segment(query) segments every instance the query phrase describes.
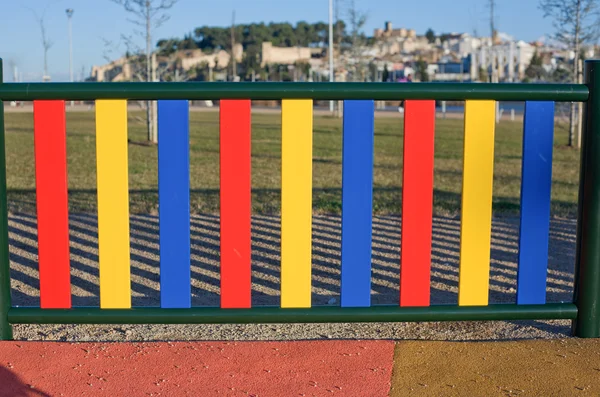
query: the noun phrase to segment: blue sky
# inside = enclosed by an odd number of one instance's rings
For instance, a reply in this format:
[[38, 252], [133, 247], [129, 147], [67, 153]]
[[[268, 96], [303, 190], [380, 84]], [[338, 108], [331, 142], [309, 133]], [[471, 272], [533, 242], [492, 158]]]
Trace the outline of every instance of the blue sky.
[[[73, 47], [75, 76], [79, 76], [82, 70], [88, 75], [92, 64], [103, 64], [104, 39], [118, 42], [121, 33], [131, 33], [133, 29], [121, 7], [108, 0], [0, 0], [0, 56], [5, 61], [5, 81], [12, 81], [12, 71], [7, 70], [9, 61], [16, 63], [22, 72], [24, 81], [36, 81], [40, 79], [43, 71], [43, 55], [40, 30], [35, 18], [26, 6], [36, 9], [40, 14], [47, 6], [46, 17], [47, 35], [54, 43], [48, 54], [49, 72], [54, 81], [66, 81], [68, 77], [68, 34], [65, 8], [73, 8]], [[328, 0], [180, 0], [170, 12], [171, 19], [154, 32], [154, 39], [182, 36], [201, 25], [228, 26], [231, 22], [232, 10], [236, 10], [236, 23], [285, 21], [294, 23], [301, 20], [312, 22], [328, 20]], [[365, 29], [370, 35], [375, 27], [382, 27], [385, 21], [390, 20], [395, 27], [415, 28], [418, 34], [422, 34], [430, 27], [439, 32], [477, 32], [482, 35], [489, 35], [489, 11], [486, 0], [355, 0], [358, 9], [368, 13], [368, 19]], [[499, 30], [519, 39], [531, 41], [552, 33], [552, 22], [544, 18], [537, 7], [538, 0], [497, 0], [496, 23]]]

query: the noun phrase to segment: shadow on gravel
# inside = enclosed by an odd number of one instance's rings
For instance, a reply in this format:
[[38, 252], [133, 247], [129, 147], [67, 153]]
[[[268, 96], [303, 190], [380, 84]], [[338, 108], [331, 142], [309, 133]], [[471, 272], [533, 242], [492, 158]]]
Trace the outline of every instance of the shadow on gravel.
[[[132, 215], [130, 220], [131, 240], [131, 273], [132, 305], [137, 306], [158, 306], [160, 302], [159, 281], [159, 238], [158, 217], [150, 215]], [[197, 306], [219, 306], [219, 217], [210, 215], [193, 216], [191, 221], [192, 285], [192, 305]], [[313, 305], [340, 305], [340, 268], [341, 226], [339, 217], [315, 215], [313, 219], [312, 285]], [[252, 221], [252, 305], [279, 305], [280, 243], [280, 217], [256, 215]], [[99, 306], [97, 227], [96, 214], [73, 214], [70, 218], [70, 236], [73, 306]], [[11, 214], [9, 223], [13, 305], [39, 306], [39, 286], [37, 260], [37, 228], [35, 215]], [[400, 217], [384, 216], [373, 219], [372, 286], [372, 304], [399, 304], [400, 240]], [[460, 220], [449, 217], [435, 217], [433, 229], [431, 287], [432, 304], [457, 304], [460, 240]], [[514, 302], [516, 297], [517, 255], [519, 225], [518, 218], [496, 218], [493, 223], [490, 280], [490, 303]], [[547, 299], [551, 302], [572, 300], [572, 291], [576, 221], [555, 219], [551, 223]]]

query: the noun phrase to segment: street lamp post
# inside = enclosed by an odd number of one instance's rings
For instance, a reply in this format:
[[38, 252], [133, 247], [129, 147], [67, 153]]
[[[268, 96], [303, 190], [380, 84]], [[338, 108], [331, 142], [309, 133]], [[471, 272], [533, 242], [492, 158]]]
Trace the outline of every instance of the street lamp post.
[[[70, 82], [74, 82], [73, 71], [73, 61], [72, 38], [72, 18], [74, 11], [72, 8], [68, 8], [67, 10], [66, 8], [66, 14], [68, 18], [68, 22], [69, 44], [69, 66]], [[74, 105], [74, 101], [71, 101], [71, 107], [75, 106]]]

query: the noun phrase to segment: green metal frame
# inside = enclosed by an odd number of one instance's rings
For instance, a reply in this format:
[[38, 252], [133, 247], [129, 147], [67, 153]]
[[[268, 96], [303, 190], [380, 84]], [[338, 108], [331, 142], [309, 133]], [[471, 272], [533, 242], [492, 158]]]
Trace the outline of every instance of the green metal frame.
[[[252, 323], [451, 321], [573, 319], [575, 335], [581, 337], [600, 337], [600, 61], [586, 61], [586, 84], [493, 84], [429, 83], [401, 84], [367, 83], [31, 83], [2, 83], [2, 62], [0, 58], [0, 340], [12, 339], [12, 324], [73, 323], [81, 324], [154, 323], [174, 324], [189, 323]], [[286, 309], [267, 307], [247, 309], [229, 309], [198, 307], [189, 309], [166, 309], [149, 307], [126, 309], [105, 309], [80, 307], [71, 309], [48, 309], [17, 307], [11, 306], [6, 176], [4, 116], [2, 100], [32, 101], [36, 99], [89, 100], [104, 99], [154, 100], [163, 99], [246, 99], [261, 100], [302, 99], [327, 100], [358, 99], [388, 100], [411, 99], [527, 101], [531, 100], [562, 101], [583, 101], [585, 105], [577, 236], [575, 291], [573, 303], [556, 303], [541, 305], [525, 305], [503, 304], [484, 306], [457, 306], [443, 305], [427, 307], [377, 306], [366, 308], [315, 307], [308, 309]]]
[[122, 82], [118, 83], [5, 83], [0, 89], [0, 99], [28, 101], [39, 99], [89, 100], [104, 99], [154, 100], [165, 99], [213, 100], [226, 99], [242, 99], [265, 100], [298, 99], [331, 100], [356, 99], [390, 100], [409, 99], [461, 100], [475, 100], [522, 101], [526, 100], [569, 101], [586, 101], [590, 93], [585, 85], [567, 84], [486, 84], [436, 83], [395, 84], [383, 83], [290, 83], [286, 82], [258, 83], [211, 83], [197, 82], [169, 83]]
[[578, 308], [579, 313], [574, 325], [574, 334], [580, 337], [600, 337], [600, 61], [587, 61], [585, 65], [585, 81], [590, 91], [590, 96], [584, 107], [580, 177], [578, 215], [578, 221], [576, 255], [574, 301]]
[[[8, 320], [8, 312], [11, 307], [11, 293], [10, 272], [9, 251], [8, 228], [7, 192], [6, 171], [5, 142], [4, 104], [0, 97], [0, 340], [8, 340], [12, 339], [12, 328]], [[3, 62], [0, 58], [0, 89], [3, 84]]]
[[189, 309], [166, 309], [150, 307], [144, 307], [128, 309], [105, 309], [81, 307], [70, 309], [11, 308], [8, 314], [8, 321], [13, 324], [28, 323], [63, 324], [67, 323], [82, 324], [145, 324], [149, 323], [176, 324], [195, 323], [199, 324], [212, 323], [318, 323], [440, 321], [509, 320], [559, 319], [575, 319], [577, 315], [577, 307], [572, 303], [557, 303], [559, 304], [531, 305], [500, 304], [485, 306], [460, 306], [440, 305], [425, 307], [376, 306], [362, 308], [318, 307], [303, 309], [284, 309], [277, 307], [260, 307], [249, 309], [226, 309], [207, 307], [197, 307]]

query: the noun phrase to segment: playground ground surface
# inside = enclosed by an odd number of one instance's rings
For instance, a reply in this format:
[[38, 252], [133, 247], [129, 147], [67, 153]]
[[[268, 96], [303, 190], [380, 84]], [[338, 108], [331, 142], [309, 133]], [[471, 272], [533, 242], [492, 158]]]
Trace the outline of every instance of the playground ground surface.
[[[0, 342], [0, 396], [219, 396], [495, 396], [597, 396], [600, 392], [600, 341], [569, 338], [570, 321], [509, 321], [501, 322], [214, 325], [14, 325], [15, 342]], [[158, 217], [136, 214], [131, 216], [132, 276], [132, 300], [134, 306], [159, 305]], [[217, 216], [192, 216], [192, 301], [195, 306], [219, 304], [218, 220]], [[313, 222], [313, 305], [339, 304], [339, 267], [340, 219], [336, 216], [315, 215]], [[35, 216], [24, 214], [10, 214], [10, 225], [13, 302], [16, 306], [39, 305]], [[72, 214], [70, 221], [74, 305], [98, 306], [97, 225], [94, 214]], [[253, 305], [279, 304], [279, 217], [256, 215], [253, 219]], [[400, 222], [398, 217], [378, 216], [374, 218], [373, 303], [398, 304]], [[460, 222], [455, 218], [435, 217], [431, 291], [433, 303], [456, 303]], [[490, 287], [490, 302], [515, 302], [518, 218], [504, 217], [494, 219]], [[552, 222], [548, 297], [549, 301], [571, 300], [575, 221], [555, 218]]]
[[0, 342], [0, 397], [36, 396], [336, 396], [596, 396], [600, 394], [600, 340], [565, 339], [497, 342], [349, 341], [243, 342], [72, 343], [48, 342]]
[[[337, 395], [377, 396], [432, 395], [513, 396], [600, 395], [600, 341], [569, 339], [569, 321], [521, 321], [412, 324], [295, 324], [162, 326], [15, 325], [15, 342], [0, 342], [0, 396], [141, 395], [222, 395], [226, 396]], [[218, 149], [218, 113], [196, 112], [191, 114], [192, 250], [192, 302], [195, 306], [219, 304]], [[280, 116], [260, 113], [253, 116], [253, 220], [252, 231], [253, 305], [279, 304]], [[67, 113], [69, 166], [71, 255], [74, 305], [98, 305], [98, 277], [94, 118], [93, 112]], [[14, 305], [39, 305], [32, 120], [29, 111], [6, 114], [12, 292]], [[339, 272], [341, 180], [341, 120], [322, 116], [315, 118], [314, 142], [313, 301], [315, 305], [339, 304]], [[400, 245], [400, 210], [402, 158], [402, 123], [399, 114], [376, 118], [372, 297], [375, 304], [397, 304]], [[437, 121], [432, 258], [432, 303], [456, 304], [460, 232], [460, 191], [462, 179], [462, 119]], [[131, 227], [132, 302], [136, 306], [156, 305], [159, 299], [158, 225], [156, 183], [156, 147], [144, 144], [142, 112], [130, 112], [129, 165]], [[515, 302], [522, 123], [503, 121], [497, 126], [490, 287], [490, 303]], [[572, 300], [576, 206], [579, 152], [563, 147], [567, 137], [559, 124], [556, 135], [547, 301]]]

